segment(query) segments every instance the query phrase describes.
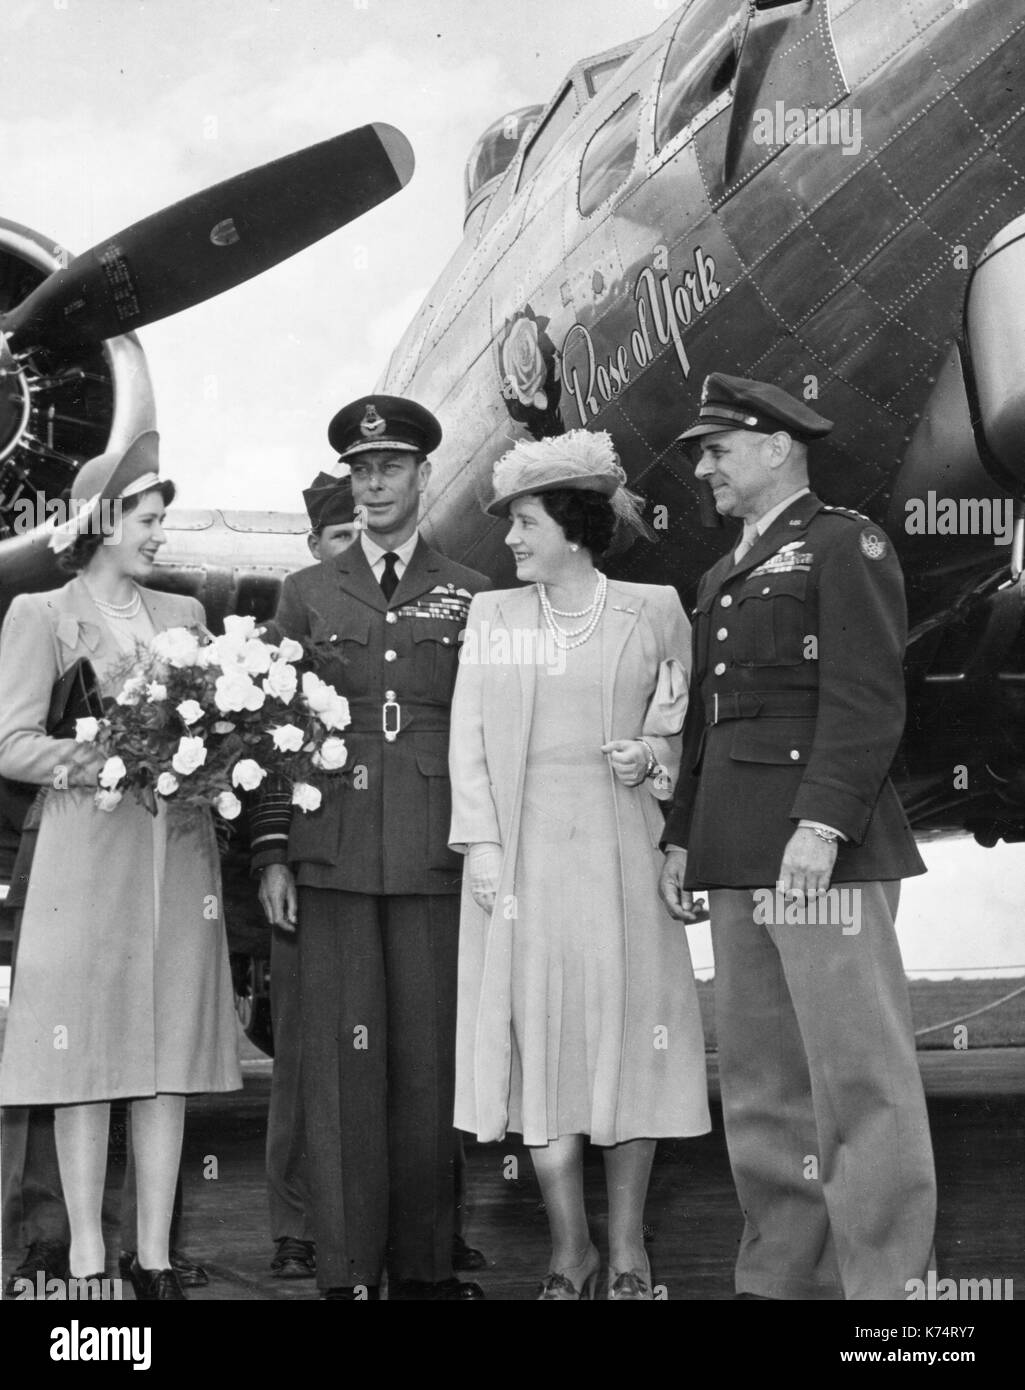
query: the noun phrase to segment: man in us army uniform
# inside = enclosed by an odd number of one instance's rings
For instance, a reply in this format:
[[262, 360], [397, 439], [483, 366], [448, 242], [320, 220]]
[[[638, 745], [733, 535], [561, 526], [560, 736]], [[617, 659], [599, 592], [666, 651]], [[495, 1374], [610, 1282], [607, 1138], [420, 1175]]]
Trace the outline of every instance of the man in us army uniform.
[[893, 926], [901, 879], [925, 870], [888, 774], [903, 729], [906, 616], [901, 569], [884, 531], [859, 514], [826, 506], [808, 490], [807, 445], [830, 431], [832, 423], [770, 384], [712, 373], [705, 382], [699, 420], [680, 437], [697, 453], [696, 476], [711, 485], [718, 511], [744, 521], [743, 536], [700, 581], [693, 628], [693, 668], [679, 784], [665, 830], [662, 895], [675, 918], [693, 921], [692, 889], [710, 889], [720, 1075], [726, 1138], [745, 1225], [736, 1267], [737, 1296], [776, 1299], [905, 1299], [908, 1280], [923, 1278], [930, 1261], [935, 1215], [935, 1181], [925, 1102], [917, 1064], [905, 976]]
[[447, 848], [450, 808], [447, 756], [450, 702], [457, 671], [459, 642], [472, 594], [491, 585], [483, 575], [440, 556], [417, 533], [418, 504], [431, 472], [427, 457], [441, 441], [441, 426], [427, 410], [401, 398], [372, 395], [348, 405], [331, 420], [328, 439], [350, 469], [354, 504], [364, 509], [365, 525], [357, 545], [285, 579], [275, 621], [282, 635], [311, 641], [319, 653], [317, 672], [350, 700], [347, 774], [326, 781], [320, 810], [292, 817], [290, 832], [275, 822], [271, 798], [254, 828], [254, 864], [262, 870], [261, 896], [271, 920], [298, 927], [303, 1090], [318, 1281], [324, 1297], [344, 1302], [376, 1297], [386, 1267], [390, 1298], [449, 1300], [483, 1298], [478, 1285], [458, 1282], [452, 1275], [454, 1049], [461, 862]]

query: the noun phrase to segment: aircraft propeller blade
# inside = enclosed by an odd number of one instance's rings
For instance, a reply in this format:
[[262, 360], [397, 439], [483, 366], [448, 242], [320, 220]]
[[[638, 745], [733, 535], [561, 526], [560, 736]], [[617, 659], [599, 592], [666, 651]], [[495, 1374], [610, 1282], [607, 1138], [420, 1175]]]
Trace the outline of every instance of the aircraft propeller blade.
[[98, 244], [43, 281], [27, 298], [0, 319], [0, 328], [16, 351], [90, 343], [123, 334], [218, 295], [282, 261], [370, 210], [404, 187], [413, 173], [414, 156], [406, 137], [391, 125], [376, 123], [360, 127], [227, 180], [159, 211]]

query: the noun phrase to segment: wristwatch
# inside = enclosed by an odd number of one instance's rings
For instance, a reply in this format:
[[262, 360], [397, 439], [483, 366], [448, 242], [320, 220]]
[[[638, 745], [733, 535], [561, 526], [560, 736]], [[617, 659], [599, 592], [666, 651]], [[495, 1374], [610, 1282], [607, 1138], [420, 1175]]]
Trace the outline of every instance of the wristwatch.
[[810, 827], [817, 836], [824, 841], [831, 844], [835, 844], [840, 836], [838, 831], [819, 825], [815, 825]]

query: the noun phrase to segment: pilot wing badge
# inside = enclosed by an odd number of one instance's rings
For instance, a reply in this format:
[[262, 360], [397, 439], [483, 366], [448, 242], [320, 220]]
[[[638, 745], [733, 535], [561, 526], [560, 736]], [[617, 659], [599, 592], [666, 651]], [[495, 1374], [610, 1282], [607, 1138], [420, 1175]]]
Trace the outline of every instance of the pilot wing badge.
[[813, 553], [803, 549], [804, 541], [794, 541], [784, 545], [754, 570], [752, 572], [752, 577], [763, 575], [789, 573], [796, 571], [806, 571], [810, 568], [813, 558]]

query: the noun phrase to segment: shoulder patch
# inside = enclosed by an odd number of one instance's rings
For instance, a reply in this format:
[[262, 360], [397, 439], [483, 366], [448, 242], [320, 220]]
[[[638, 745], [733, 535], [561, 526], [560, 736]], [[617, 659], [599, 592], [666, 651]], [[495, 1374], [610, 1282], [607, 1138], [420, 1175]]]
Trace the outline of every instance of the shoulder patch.
[[887, 554], [888, 544], [886, 537], [880, 532], [871, 527], [862, 532], [859, 538], [860, 549], [867, 558], [874, 560], [882, 559]]

